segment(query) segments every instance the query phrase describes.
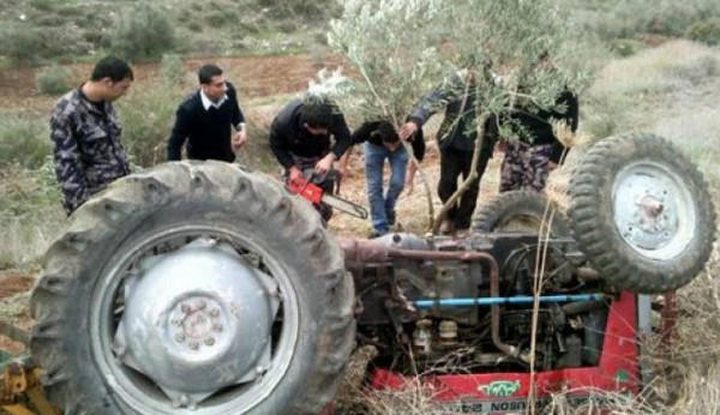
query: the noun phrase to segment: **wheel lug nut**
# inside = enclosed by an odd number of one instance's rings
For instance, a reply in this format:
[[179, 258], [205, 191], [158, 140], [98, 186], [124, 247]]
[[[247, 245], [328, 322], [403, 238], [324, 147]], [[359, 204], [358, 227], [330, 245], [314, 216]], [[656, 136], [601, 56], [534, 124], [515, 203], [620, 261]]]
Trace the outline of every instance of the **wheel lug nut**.
[[211, 346], [215, 344], [215, 339], [213, 337], [209, 337], [205, 339], [204, 342], [207, 346]]
[[194, 340], [189, 343], [190, 350], [198, 350], [199, 346], [199, 343], [196, 341]]

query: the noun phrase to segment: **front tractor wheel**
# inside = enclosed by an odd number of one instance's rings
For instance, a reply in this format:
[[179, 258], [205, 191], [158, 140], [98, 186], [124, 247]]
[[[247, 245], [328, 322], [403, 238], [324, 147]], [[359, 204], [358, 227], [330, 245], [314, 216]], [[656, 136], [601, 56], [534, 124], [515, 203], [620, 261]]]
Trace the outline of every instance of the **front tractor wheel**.
[[48, 396], [67, 413], [130, 414], [164, 414], [317, 413], [333, 395], [354, 340], [353, 291], [351, 276], [344, 270], [342, 254], [310, 206], [297, 200], [264, 176], [245, 172], [224, 162], [191, 163], [169, 163], [120, 180], [78, 210], [72, 217], [69, 230], [53, 244], [46, 257], [45, 273], [32, 295], [32, 307], [37, 323], [30, 346], [34, 358], [44, 369]]
[[690, 282], [703, 268], [711, 253], [716, 229], [714, 208], [706, 184], [697, 168], [670, 142], [651, 134], [636, 134], [606, 139], [594, 144], [581, 160], [570, 183], [569, 192], [571, 200], [570, 216], [574, 234], [581, 249], [610, 286], [642, 293], [659, 293], [677, 289]]

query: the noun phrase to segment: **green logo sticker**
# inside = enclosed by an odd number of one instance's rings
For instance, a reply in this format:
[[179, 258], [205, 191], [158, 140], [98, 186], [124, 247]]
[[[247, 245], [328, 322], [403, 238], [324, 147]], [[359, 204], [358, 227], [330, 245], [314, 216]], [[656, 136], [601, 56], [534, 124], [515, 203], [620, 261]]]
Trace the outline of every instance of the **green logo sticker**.
[[630, 378], [630, 374], [626, 371], [621, 369], [616, 372], [615, 376], [615, 380], [620, 383], [624, 383], [629, 382]]
[[514, 395], [520, 388], [520, 382], [518, 381], [510, 382], [512, 381], [495, 381], [488, 384], [479, 386], [477, 389], [483, 391], [486, 395], [498, 397], [508, 397]]

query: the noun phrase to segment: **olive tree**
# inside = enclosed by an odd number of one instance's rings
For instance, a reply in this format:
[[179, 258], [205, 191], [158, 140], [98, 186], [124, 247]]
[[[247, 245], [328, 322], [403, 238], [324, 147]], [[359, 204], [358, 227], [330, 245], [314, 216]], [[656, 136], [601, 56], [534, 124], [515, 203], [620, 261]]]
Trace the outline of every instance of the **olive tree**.
[[[585, 87], [589, 73], [583, 61], [576, 59], [577, 52], [583, 49], [582, 35], [571, 25], [563, 9], [549, 0], [509, 0], [500, 2], [493, 0], [345, 0], [342, 18], [332, 21], [329, 36], [330, 44], [350, 62], [354, 85], [341, 101], [348, 112], [362, 119], [385, 118], [399, 126], [418, 100], [455, 71], [472, 65], [502, 76], [478, 76], [472, 85], [479, 99], [474, 128], [478, 130], [472, 173], [434, 218], [429, 195], [430, 218], [429, 227], [434, 233], [449, 209], [477, 176], [475, 172], [483, 135], [481, 130], [486, 118], [493, 114], [498, 115], [517, 105], [537, 109], [552, 107], [559, 92], [567, 86], [577, 91]], [[513, 136], [506, 125], [499, 125], [500, 136], [507, 138]], [[470, 83], [466, 82], [466, 88], [454, 95], [468, 97]], [[540, 56], [549, 56], [552, 65], [540, 64]], [[428, 196], [429, 187], [420, 169]]]

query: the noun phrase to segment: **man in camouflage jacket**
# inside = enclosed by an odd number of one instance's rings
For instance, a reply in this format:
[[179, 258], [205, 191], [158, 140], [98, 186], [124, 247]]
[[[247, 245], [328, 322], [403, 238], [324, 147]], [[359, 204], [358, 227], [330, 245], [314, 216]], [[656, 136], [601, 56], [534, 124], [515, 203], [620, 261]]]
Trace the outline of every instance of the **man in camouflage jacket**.
[[51, 138], [54, 144], [54, 156], [56, 176], [64, 194], [63, 208], [70, 214], [95, 193], [103, 189], [114, 180], [130, 173], [127, 155], [120, 141], [121, 127], [112, 102], [127, 92], [133, 80], [133, 71], [127, 63], [114, 57], [106, 57], [97, 63], [89, 80], [76, 89], [67, 93], [56, 103], [50, 119]]

